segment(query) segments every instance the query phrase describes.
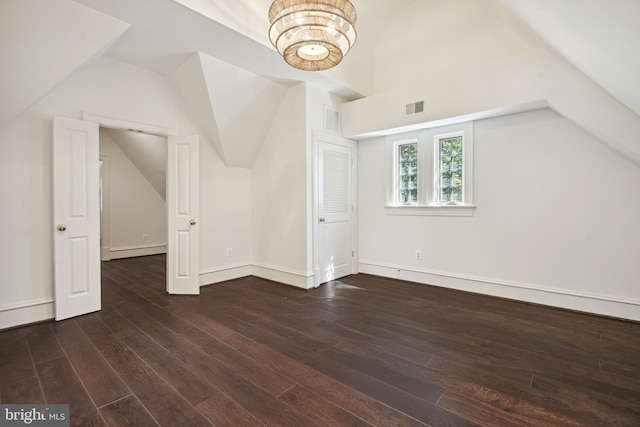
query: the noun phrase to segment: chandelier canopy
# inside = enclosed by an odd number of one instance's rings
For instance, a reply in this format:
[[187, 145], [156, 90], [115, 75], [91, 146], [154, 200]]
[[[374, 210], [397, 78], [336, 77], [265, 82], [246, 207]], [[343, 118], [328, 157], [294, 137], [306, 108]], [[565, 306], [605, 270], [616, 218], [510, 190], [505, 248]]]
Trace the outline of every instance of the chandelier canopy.
[[328, 69], [338, 65], [355, 42], [356, 38], [355, 24], [357, 17], [355, 9], [349, 0], [274, 0], [269, 10], [269, 18], [270, 24], [269, 39], [288, 64], [299, 69], [309, 71], [316, 71]]

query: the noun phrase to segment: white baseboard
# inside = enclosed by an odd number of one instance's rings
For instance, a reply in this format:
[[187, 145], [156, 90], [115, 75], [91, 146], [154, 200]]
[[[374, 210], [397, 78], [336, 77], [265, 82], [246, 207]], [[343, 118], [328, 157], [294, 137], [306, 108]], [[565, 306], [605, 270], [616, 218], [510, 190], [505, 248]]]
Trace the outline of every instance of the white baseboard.
[[411, 267], [385, 264], [372, 261], [359, 260], [359, 272], [364, 273], [442, 287], [538, 304], [625, 319], [640, 321], [640, 300], [555, 288], [523, 283], [507, 282], [491, 279], [458, 275], [448, 273], [424, 270]]
[[[412, 267], [384, 264], [360, 259], [358, 266], [358, 272], [476, 293], [573, 310], [619, 318], [640, 321], [640, 300], [628, 299], [605, 295], [519, 283], [501, 281], [490, 279], [417, 269]], [[267, 265], [244, 264], [229, 266], [200, 272], [199, 286], [221, 282], [251, 275], [305, 289], [314, 288], [315, 275], [311, 273], [298, 272]], [[48, 298], [10, 305], [0, 306], [0, 330], [26, 324], [48, 320], [55, 318], [53, 298]]]
[[243, 265], [228, 266], [201, 271], [199, 277], [199, 285], [204, 286], [248, 276], [252, 275], [252, 266], [249, 264], [241, 264]]
[[261, 264], [252, 264], [252, 273], [254, 276], [278, 282], [303, 289], [309, 289], [314, 288], [315, 276], [313, 273], [293, 271], [294, 270], [288, 270], [277, 267]]
[[153, 245], [147, 245], [127, 247], [114, 248], [110, 248], [108, 252], [103, 252], [103, 261], [107, 256], [110, 260], [113, 259], [128, 258], [142, 256], [152, 255], [163, 254], [167, 252], [166, 244], [155, 244]]
[[0, 306], [0, 330], [27, 324], [53, 319], [55, 315], [54, 310], [54, 302], [51, 297], [46, 299], [29, 301], [12, 305]]

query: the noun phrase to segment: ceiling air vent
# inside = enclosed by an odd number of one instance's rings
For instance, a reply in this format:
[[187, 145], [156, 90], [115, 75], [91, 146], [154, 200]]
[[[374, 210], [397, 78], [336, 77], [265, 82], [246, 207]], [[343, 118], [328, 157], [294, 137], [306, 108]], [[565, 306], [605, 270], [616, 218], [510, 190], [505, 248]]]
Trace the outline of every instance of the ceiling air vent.
[[406, 116], [422, 113], [424, 112], [424, 101], [419, 101], [412, 103], [406, 104]]

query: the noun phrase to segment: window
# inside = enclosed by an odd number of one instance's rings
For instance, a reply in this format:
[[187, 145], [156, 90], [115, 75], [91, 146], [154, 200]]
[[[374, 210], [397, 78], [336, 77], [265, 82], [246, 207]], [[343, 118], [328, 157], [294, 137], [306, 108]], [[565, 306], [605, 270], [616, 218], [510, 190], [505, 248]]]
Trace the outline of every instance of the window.
[[473, 141], [472, 122], [428, 129], [388, 137], [388, 143], [392, 151], [391, 174], [389, 174], [388, 206], [390, 214], [413, 215], [452, 215], [471, 216], [473, 209], [472, 185]]
[[436, 155], [435, 182], [436, 187], [435, 202], [436, 205], [451, 205], [462, 204], [464, 200], [463, 197], [464, 184], [463, 179], [463, 135], [458, 135], [454, 136], [435, 136]]
[[399, 202], [403, 204], [418, 204], [418, 184], [417, 161], [417, 143], [410, 143], [398, 145], [398, 162], [397, 166], [398, 172], [398, 186]]

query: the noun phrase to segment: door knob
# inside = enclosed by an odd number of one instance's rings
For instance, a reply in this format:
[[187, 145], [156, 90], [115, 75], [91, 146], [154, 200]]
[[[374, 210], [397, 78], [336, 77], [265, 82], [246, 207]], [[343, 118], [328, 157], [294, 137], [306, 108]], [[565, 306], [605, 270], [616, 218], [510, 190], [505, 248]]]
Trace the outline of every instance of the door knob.
[[65, 231], [66, 229], [66, 224], [58, 224], [57, 226], [57, 230], [61, 231]]
[[324, 217], [320, 217], [319, 220], [319, 222], [323, 223], [325, 222], [325, 218]]
[[196, 221], [195, 219], [191, 219], [190, 222], [191, 225], [196, 225]]

